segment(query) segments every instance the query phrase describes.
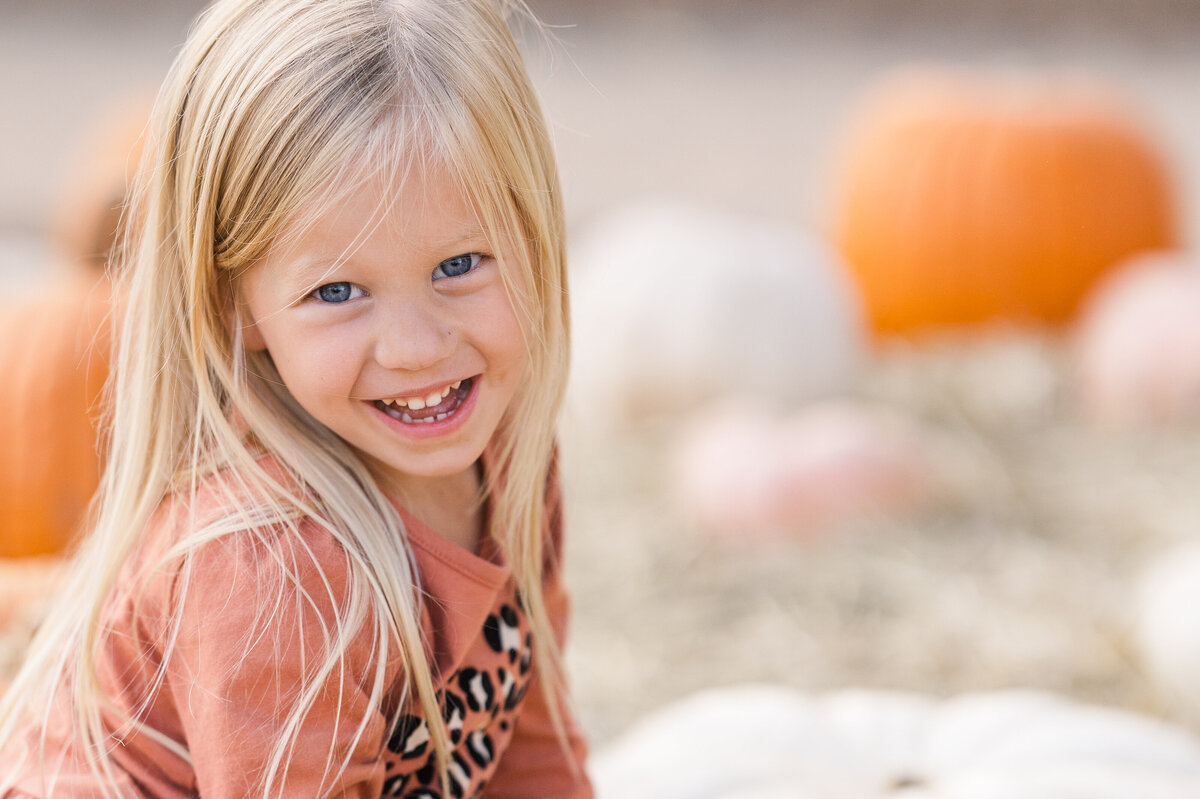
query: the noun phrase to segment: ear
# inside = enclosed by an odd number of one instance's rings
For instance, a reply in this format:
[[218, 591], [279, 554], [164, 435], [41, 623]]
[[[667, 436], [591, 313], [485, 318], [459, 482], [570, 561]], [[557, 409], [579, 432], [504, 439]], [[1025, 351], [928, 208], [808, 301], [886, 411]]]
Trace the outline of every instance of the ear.
[[227, 317], [230, 321], [230, 334], [232, 339], [237, 339], [239, 334], [244, 348], [249, 351], [263, 351], [267, 349], [265, 340], [254, 318], [235, 287], [230, 287], [227, 296], [226, 305]]
[[267, 349], [265, 341], [257, 324], [254, 320], [250, 319], [248, 313], [241, 312], [234, 315], [235, 324], [241, 325], [241, 333], [244, 349], [251, 351], [263, 351]]

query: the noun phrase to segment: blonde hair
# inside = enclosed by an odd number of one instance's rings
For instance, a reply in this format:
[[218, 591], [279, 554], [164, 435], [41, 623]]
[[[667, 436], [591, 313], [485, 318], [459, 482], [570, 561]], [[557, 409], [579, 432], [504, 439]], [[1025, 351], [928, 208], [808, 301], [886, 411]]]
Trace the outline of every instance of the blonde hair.
[[[90, 533], [81, 546], [71, 581], [0, 708], [0, 746], [8, 745], [36, 707], [63, 679], [83, 752], [116, 795], [114, 768], [105, 754], [115, 733], [101, 719], [111, 708], [98, 684], [94, 654], [104, 634], [101, 609], [163, 497], [214, 485], [237, 511], [191, 530], [163, 557], [182, 560], [185, 597], [189, 558], [204, 544], [238, 532], [265, 539], [267, 529], [293, 529], [301, 517], [321, 523], [344, 549], [351, 574], [351, 590], [326, 628], [328, 658], [310, 667], [261, 779], [262, 796], [279, 794], [298, 733], [324, 679], [341, 669], [348, 642], [365, 635], [374, 641], [377, 667], [370, 688], [373, 712], [381, 709], [384, 665], [398, 656], [407, 664], [407, 685], [430, 725], [445, 780], [449, 745], [421, 635], [418, 582], [401, 519], [351, 448], [310, 416], [291, 398], [266, 354], [244, 350], [234, 299], [238, 276], [304, 214], [315, 214], [371, 175], [400, 175], [417, 160], [452, 168], [490, 235], [513, 243], [516, 257], [500, 266], [529, 351], [527, 376], [493, 438], [485, 491], [491, 495], [490, 531], [504, 545], [533, 626], [535, 648], [553, 709], [561, 682], [561, 664], [542, 597], [545, 500], [554, 443], [553, 423], [563, 396], [568, 348], [563, 218], [551, 145], [528, 77], [497, 0], [219, 0], [198, 19], [157, 100], [149, 153], [135, 194], [121, 277], [125, 308], [112, 385], [109, 457]], [[186, 747], [153, 729], [135, 712], [121, 729], [151, 736], [186, 759]], [[279, 564], [293, 584], [306, 555], [299, 544]], [[264, 470], [256, 460], [265, 452], [285, 468], [284, 480]], [[328, 785], [348, 764], [325, 762]]]

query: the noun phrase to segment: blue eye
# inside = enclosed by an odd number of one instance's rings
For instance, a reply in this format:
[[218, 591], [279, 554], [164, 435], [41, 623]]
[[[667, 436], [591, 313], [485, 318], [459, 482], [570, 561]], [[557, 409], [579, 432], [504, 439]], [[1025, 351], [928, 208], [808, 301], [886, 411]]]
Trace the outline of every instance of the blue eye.
[[365, 292], [359, 287], [349, 282], [342, 281], [322, 285], [313, 291], [312, 296], [325, 303], [340, 303], [363, 296]]
[[445, 277], [456, 277], [467, 273], [477, 267], [483, 256], [478, 253], [469, 253], [452, 257], [441, 262], [433, 271], [433, 279], [436, 280]]

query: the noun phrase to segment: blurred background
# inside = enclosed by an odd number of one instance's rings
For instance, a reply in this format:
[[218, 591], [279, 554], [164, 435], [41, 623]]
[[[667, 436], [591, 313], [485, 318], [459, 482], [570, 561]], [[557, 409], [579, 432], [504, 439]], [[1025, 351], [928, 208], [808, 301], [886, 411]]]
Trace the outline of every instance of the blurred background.
[[[1200, 7], [1180, 0], [1016, 0], [1009, 2], [935, 0], [814, 2], [767, 0], [736, 4], [707, 0], [614, 0], [600, 4], [571, 0], [538, 0], [530, 5], [557, 36], [560, 47], [539, 47], [530, 60], [556, 131], [568, 205], [575, 222], [625, 198], [651, 192], [688, 196], [743, 211], [817, 224], [824, 221], [831, 152], [838, 131], [859, 93], [885, 69], [915, 60], [1096, 70], [1129, 88], [1173, 161], [1189, 223], [1195, 220], [1188, 190], [1200, 172], [1191, 137], [1200, 96], [1193, 72], [1200, 57], [1191, 45], [1200, 20]], [[83, 129], [113, 103], [155, 88], [202, 3], [186, 0], [139, 3], [132, 0], [49, 0], [36, 4], [2, 0], [0, 63], [5, 97], [0, 224], [6, 238], [37, 239]]]
[[[602, 745], [651, 709], [703, 687], [757, 679], [817, 692], [853, 686], [937, 694], [1026, 686], [1200, 726], [1200, 644], [1188, 637], [1200, 605], [1185, 549], [1200, 535], [1200, 297], [1192, 248], [1200, 218], [1200, 4], [1167, 0], [862, 0], [722, 3], [715, 0], [530, 0], [554, 40], [529, 39], [529, 60], [558, 146], [572, 246], [578, 336], [573, 387], [563, 431], [572, 533], [568, 565], [577, 607], [569, 663], [585, 722]], [[53, 237], [98, 120], [154, 90], [201, 3], [106, 0], [0, 1], [0, 272], [10, 279], [9, 301], [31, 294], [62, 265]], [[19, 658], [20, 627], [7, 634], [7, 669]]]

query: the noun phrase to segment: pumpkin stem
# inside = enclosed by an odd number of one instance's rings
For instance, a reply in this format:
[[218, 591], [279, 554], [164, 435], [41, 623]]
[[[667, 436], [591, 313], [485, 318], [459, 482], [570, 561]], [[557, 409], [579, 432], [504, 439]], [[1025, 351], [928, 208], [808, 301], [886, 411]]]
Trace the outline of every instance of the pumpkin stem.
[[926, 783], [925, 779], [919, 776], [911, 774], [901, 774], [891, 780], [886, 789], [886, 792], [897, 792], [909, 789], [924, 787]]

